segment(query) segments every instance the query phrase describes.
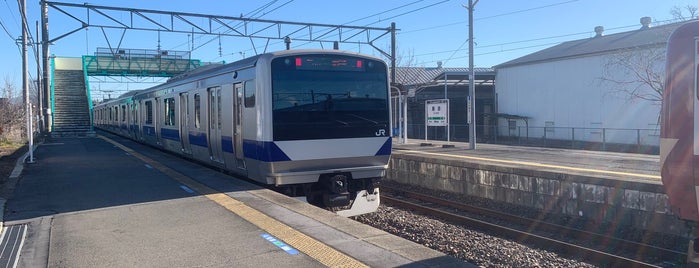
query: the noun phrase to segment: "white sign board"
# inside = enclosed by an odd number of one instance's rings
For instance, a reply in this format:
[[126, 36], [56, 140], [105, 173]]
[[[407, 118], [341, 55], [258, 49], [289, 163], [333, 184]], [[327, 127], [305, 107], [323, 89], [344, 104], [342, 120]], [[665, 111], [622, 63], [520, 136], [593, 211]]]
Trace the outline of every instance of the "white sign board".
[[448, 126], [449, 123], [448, 119], [449, 109], [449, 99], [439, 99], [437, 100], [427, 100], [425, 105], [426, 109], [426, 118], [427, 126]]

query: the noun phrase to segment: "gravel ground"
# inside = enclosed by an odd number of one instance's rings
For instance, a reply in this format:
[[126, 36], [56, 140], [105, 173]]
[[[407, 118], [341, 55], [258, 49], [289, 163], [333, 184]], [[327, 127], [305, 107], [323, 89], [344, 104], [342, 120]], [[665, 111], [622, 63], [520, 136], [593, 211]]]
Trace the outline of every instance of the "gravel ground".
[[[498, 238], [464, 226], [445, 223], [440, 220], [421, 215], [395, 207], [381, 205], [378, 212], [354, 218], [361, 222], [389, 232], [483, 267], [595, 267], [595, 265], [559, 256], [554, 251], [526, 246], [506, 239]], [[541, 212], [513, 205], [495, 203], [491, 201], [439, 191], [430, 190], [419, 187], [396, 183], [391, 181], [382, 181], [382, 185], [394, 187], [400, 189], [422, 193], [449, 200], [457, 201], [532, 218], [539, 218], [544, 221], [575, 228], [579, 228], [595, 226], [596, 229], [587, 231], [602, 231], [606, 233], [610, 230], [606, 227], [567, 217], [562, 217], [554, 215], [542, 216]], [[678, 237], [661, 235], [652, 235], [643, 231], [627, 228], [616, 229], [613, 233], [626, 239], [645, 242], [664, 247], [670, 248], [675, 247], [679, 251], [686, 249], [686, 239]], [[652, 263], [658, 262], [653, 259], [647, 259]], [[668, 263], [667, 268], [676, 266]], [[565, 239], [564, 236], [557, 239]]]
[[382, 205], [377, 212], [356, 217], [356, 220], [432, 248], [482, 267], [597, 267], [578, 260], [567, 259], [559, 256], [554, 252], [530, 247], [508, 240], [495, 237], [476, 230], [472, 230], [464, 226], [454, 225], [398, 208]]

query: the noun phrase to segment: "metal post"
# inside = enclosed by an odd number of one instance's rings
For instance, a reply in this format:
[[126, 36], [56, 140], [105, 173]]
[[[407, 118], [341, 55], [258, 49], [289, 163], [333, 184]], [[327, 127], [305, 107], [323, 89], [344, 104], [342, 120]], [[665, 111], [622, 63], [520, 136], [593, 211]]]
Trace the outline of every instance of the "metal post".
[[407, 94], [402, 96], [403, 100], [403, 117], [402, 121], [403, 125], [402, 129], [401, 129], [403, 133], [403, 140], [404, 144], [407, 144], [408, 142], [407, 131], [407, 118], [408, 114], [407, 112], [408, 100], [407, 102], [408, 98]]
[[42, 38], [41, 45], [42, 43], [43, 71], [43, 105], [42, 109], [44, 114], [44, 130], [46, 131], [45, 135], [46, 134], [50, 133], [52, 128], [50, 94], [49, 78], [50, 73], [49, 52], [49, 45], [48, 18], [48, 5], [46, 1], [42, 0], [41, 2], [42, 12]]
[[392, 22], [391, 25], [391, 77], [391, 82], [396, 83], [397, 83], [396, 78], [396, 51], [395, 53], [396, 47], [396, 26], [395, 22]]
[[21, 46], [22, 52], [22, 78], [23, 98], [26, 106], [29, 104], [29, 99], [28, 76], [27, 48], [27, 33], [28, 29], [27, 29], [25, 21], [26, 17], [26, 0], [19, 1], [20, 6], [21, 14], [20, 13], [21, 19], [20, 19], [22, 26]]
[[446, 127], [447, 143], [450, 143], [450, 123], [448, 119], [449, 117], [448, 93], [447, 95], [448, 85], [447, 86], [448, 77], [447, 79], [448, 76], [446, 72], [444, 74], [444, 99], [447, 100], [447, 109], [446, 114], [447, 122]]
[[477, 123], [475, 109], [476, 105], [475, 81], [474, 58], [473, 21], [473, 16], [474, 8], [478, 1], [469, 0], [469, 5], [467, 8], [469, 12], [469, 66], [470, 70], [469, 81], [469, 96], [471, 96], [471, 125], [469, 125], [469, 148], [475, 150], [476, 148], [476, 127]]
[[26, 128], [28, 143], [28, 148], [29, 156], [28, 163], [33, 163], [33, 148], [32, 113], [30, 98], [28, 78], [29, 75], [28, 70], [27, 47], [27, 38], [28, 32], [26, 20], [26, 0], [20, 1], [22, 30], [22, 67], [23, 79], [22, 84], [23, 88], [25, 105], [26, 117]]
[[41, 112], [43, 105], [42, 79], [41, 74], [41, 61], [39, 55], [40, 55], [39, 50], [39, 45], [40, 43], [38, 39], [39, 33], [39, 23], [40, 22], [36, 21], [36, 28], [35, 45], [34, 43], [35, 48], [37, 75], [37, 99], [38, 109], [37, 119], [39, 132], [43, 134], [43, 116]]
[[605, 151], [606, 151], [606, 129], [604, 128], [602, 128], [602, 150]]
[[640, 129], [637, 129], [637, 153], [641, 153], [641, 142], [640, 133]]

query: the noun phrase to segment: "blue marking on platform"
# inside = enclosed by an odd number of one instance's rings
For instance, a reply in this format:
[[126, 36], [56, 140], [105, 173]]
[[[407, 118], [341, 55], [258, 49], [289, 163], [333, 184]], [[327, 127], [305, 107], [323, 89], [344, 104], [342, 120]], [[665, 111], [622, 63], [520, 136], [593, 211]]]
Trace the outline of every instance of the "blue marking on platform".
[[265, 233], [266, 234], [261, 234], [261, 237], [270, 242], [274, 245], [278, 247], [286, 252], [291, 255], [295, 255], [299, 254], [299, 251], [281, 241], [274, 237], [270, 235]]
[[193, 190], [188, 187], [184, 185], [180, 185], [179, 187], [185, 191], [191, 194], [195, 193], [194, 192]]

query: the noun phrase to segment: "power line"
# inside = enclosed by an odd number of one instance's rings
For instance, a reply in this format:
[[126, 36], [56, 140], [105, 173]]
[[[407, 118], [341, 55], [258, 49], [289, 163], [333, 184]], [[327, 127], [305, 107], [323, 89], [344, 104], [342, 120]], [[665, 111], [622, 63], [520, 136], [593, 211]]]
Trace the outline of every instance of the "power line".
[[432, 7], [449, 1], [451, 0], [445, 0], [425, 6], [412, 10], [406, 12], [390, 17], [384, 19], [380, 19], [373, 23], [365, 25], [363, 26], [369, 26], [383, 21], [392, 19], [398, 17], [413, 13], [419, 11], [423, 10], [423, 9]]
[[[294, 1], [295, 0], [289, 0], [281, 5], [276, 7], [268, 12], [266, 12], [263, 14], [254, 18], [259, 18], [269, 13], [273, 12], [282, 7]], [[215, 40], [217, 38], [213, 38], [208, 41], [198, 46], [192, 50], [192, 51], [201, 47]], [[239, 28], [242, 23], [242, 22], [237, 25], [233, 28]], [[225, 32], [228, 33], [234, 30], [229, 29]], [[277, 2], [277, 0], [276, 0], [272, 2]], [[257, 14], [253, 14], [252, 16], [256, 15]]]
[[15, 36], [14, 38], [13, 36], [8, 30], [5, 26], [2, 20], [0, 18], [0, 25], [9, 38], [11, 39], [13, 43], [16, 42]]
[[425, 1], [423, 0], [419, 0], [417, 1], [411, 2], [397, 7], [382, 11], [382, 12], [377, 13], [361, 18], [351, 21], [344, 24], [349, 24], [376, 16], [380, 15], [405, 7], [421, 2]]
[[[593, 33], [592, 31], [584, 31], [586, 32], [581, 32], [566, 34], [531, 39], [507, 42], [502, 43], [479, 46], [479, 49], [485, 48], [502, 46], [546, 40], [581, 35], [589, 35]], [[565, 40], [567, 41], [555, 42], [551, 42], [507, 49], [503, 49], [498, 51], [488, 52], [476, 54], [476, 56], [487, 55], [494, 54], [538, 47], [554, 45], [572, 40]], [[413, 56], [425, 56], [449, 53], [453, 53], [448, 59], [444, 60], [444, 59], [425, 62], [426, 63], [432, 63], [441, 61], [445, 62], [452, 59], [459, 59], [468, 58], [467, 56], [453, 57], [454, 54], [462, 49], [458, 49], [456, 50], [449, 50], [419, 54]], [[639, 26], [634, 24], [635, 25], [630, 25], [613, 27], [606, 30], [619, 30], [631, 28], [636, 28]], [[667, 19], [653, 22], [656, 25], [661, 25], [677, 21], [673, 19]]]
[[[275, 11], [280, 8], [294, 1], [295, 0], [290, 0], [278, 6], [273, 9], [262, 14], [258, 16], [257, 15], [262, 12], [267, 8], [271, 6], [280, 0], [273, 0], [249, 12], [244, 16], [252, 18], [260, 18], [263, 16]], [[191, 48], [190, 52], [191, 52], [199, 48], [212, 42], [219, 37], [215, 37], [210, 39], [202, 44], [196, 47]], [[236, 29], [240, 28], [243, 22], [239, 22], [238, 24], [232, 27], [232, 28]], [[229, 33], [234, 30], [228, 29], [223, 33]], [[189, 41], [177, 46], [178, 47], [185, 45], [187, 45]], [[201, 36], [197, 37], [197, 41], [201, 39], [205, 36]], [[223, 26], [219, 26], [216, 30], [223, 28]], [[244, 15], [241, 12], [241, 14], [241, 19]], [[221, 58], [220, 56], [216, 58]]]
[[[421, 11], [427, 8], [429, 8], [449, 1], [451, 0], [445, 0], [438, 2], [434, 3], [424, 6], [405, 12], [389, 17], [384, 19], [380, 19], [375, 22], [364, 25], [364, 27], [366, 27], [387, 20], [413, 13], [417, 11]], [[378, 13], [379, 14], [381, 14], [396, 10], [413, 4], [417, 3], [422, 1], [416, 1], [405, 5], [404, 5], [394, 8]], [[302, 46], [310, 43], [312, 42], [307, 42], [294, 46], [294, 48]], [[302, 35], [302, 36], [306, 36], [309, 34], [304, 34], [306, 35]], [[353, 20], [356, 21], [358, 20]]]
[[[560, 2], [542, 6], [519, 10], [494, 15], [485, 17], [478, 18], [474, 18], [474, 22], [475, 21], [485, 20], [494, 18], [526, 12], [556, 6], [566, 4], [579, 1], [580, 0], [570, 0], [568, 1]], [[462, 24], [466, 24], [469, 22], [465, 20], [463, 21], [455, 22], [446, 24], [433, 26], [425, 28], [408, 31], [402, 31], [401, 34], [411, 33], [416, 32], [435, 29], [440, 28]]]

